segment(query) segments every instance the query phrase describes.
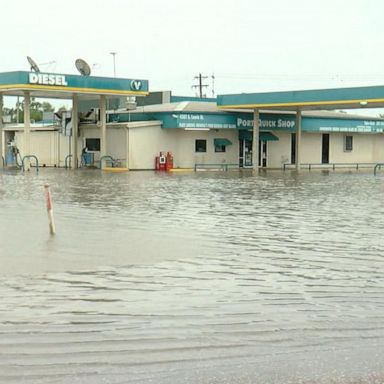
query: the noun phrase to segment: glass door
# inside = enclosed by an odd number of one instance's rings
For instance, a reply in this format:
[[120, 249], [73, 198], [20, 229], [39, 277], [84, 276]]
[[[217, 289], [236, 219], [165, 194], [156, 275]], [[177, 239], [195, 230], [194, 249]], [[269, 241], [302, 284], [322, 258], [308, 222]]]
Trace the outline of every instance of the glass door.
[[252, 167], [252, 141], [248, 140], [240, 140], [239, 151], [239, 166], [243, 168], [250, 167]]
[[244, 167], [252, 167], [252, 141], [246, 140], [244, 140]]

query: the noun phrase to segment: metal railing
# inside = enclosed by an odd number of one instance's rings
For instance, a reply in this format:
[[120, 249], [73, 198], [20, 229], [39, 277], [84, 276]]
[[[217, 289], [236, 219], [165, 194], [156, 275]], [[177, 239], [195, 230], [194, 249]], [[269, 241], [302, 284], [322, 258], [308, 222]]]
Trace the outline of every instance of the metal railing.
[[109, 161], [111, 162], [111, 166], [114, 167], [117, 163], [117, 159], [114, 159], [112, 156], [108, 155], [103, 155], [105, 156], [101, 156], [99, 161], [100, 165], [100, 169], [104, 168], [103, 167], [103, 161]]
[[384, 163], [377, 163], [374, 168], [374, 175], [376, 176], [378, 168], [380, 171], [382, 166], [384, 167]]
[[[308, 170], [317, 169], [330, 169], [335, 170], [338, 168], [353, 168], [357, 170], [358, 170], [362, 168], [374, 168], [377, 163], [301, 163], [299, 168], [307, 168]], [[287, 163], [283, 163], [283, 170], [291, 169], [297, 166], [296, 165], [296, 164]]]
[[27, 155], [22, 158], [22, 170], [25, 171], [24, 161], [31, 158], [35, 159], [36, 171], [37, 173], [39, 170], [39, 162], [37, 156], [33, 155]]
[[[69, 159], [70, 159], [74, 156], [71, 154], [67, 155], [65, 158], [64, 165], [65, 169], [71, 168], [71, 161]], [[68, 159], [69, 161], [70, 163], [68, 167]]]
[[198, 169], [205, 170], [211, 170], [228, 171], [230, 168], [235, 169], [233, 168], [238, 169], [240, 164], [236, 163], [196, 163], [194, 167], [194, 169], [195, 173]]

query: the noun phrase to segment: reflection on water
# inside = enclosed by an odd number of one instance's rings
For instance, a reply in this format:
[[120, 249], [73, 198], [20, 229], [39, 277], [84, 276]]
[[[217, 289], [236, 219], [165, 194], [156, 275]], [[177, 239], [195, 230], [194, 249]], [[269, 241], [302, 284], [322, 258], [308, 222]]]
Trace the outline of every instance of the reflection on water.
[[[292, 173], [270, 172], [256, 176], [248, 172], [168, 174], [145, 172], [114, 174], [86, 171], [43, 170], [40, 175], [0, 173], [1, 240], [0, 303], [0, 382], [9, 383], [310, 383], [384, 382], [384, 244], [382, 237], [384, 222], [384, 177], [373, 177], [372, 173]], [[44, 183], [49, 183], [53, 193], [57, 235], [50, 238], [43, 194]]]

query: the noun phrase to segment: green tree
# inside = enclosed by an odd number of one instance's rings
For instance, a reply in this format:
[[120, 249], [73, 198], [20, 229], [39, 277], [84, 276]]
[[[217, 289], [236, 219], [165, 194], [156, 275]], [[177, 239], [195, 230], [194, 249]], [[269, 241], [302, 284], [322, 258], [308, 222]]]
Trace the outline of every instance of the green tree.
[[[36, 122], [41, 121], [43, 116], [43, 112], [52, 112], [54, 111], [54, 107], [48, 102], [44, 102], [40, 103], [34, 98], [31, 99], [30, 108], [30, 117], [31, 121], [35, 121]], [[24, 120], [24, 102], [19, 102], [19, 106], [18, 113], [19, 117], [18, 121], [23, 124]], [[16, 104], [15, 118], [11, 121], [16, 122], [17, 120], [17, 106]]]

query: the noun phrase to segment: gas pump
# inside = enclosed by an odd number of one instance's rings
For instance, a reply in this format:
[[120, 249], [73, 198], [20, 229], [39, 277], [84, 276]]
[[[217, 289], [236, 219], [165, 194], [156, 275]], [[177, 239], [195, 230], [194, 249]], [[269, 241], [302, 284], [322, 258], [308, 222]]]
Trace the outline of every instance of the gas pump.
[[17, 166], [17, 156], [20, 156], [19, 150], [17, 147], [15, 142], [14, 141], [10, 141], [9, 143], [8, 141], [5, 159], [7, 166]]

